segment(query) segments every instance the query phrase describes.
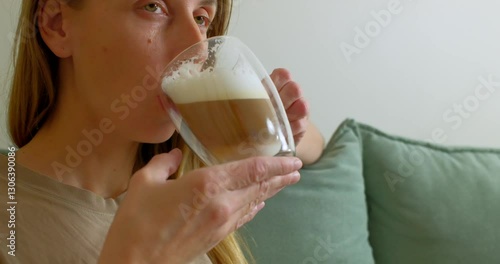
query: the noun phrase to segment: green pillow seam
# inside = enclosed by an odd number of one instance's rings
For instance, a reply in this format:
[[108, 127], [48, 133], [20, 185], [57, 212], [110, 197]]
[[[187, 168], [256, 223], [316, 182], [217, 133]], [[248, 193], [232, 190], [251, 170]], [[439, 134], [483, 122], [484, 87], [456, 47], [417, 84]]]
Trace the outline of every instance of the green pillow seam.
[[[371, 126], [361, 123], [357, 122], [352, 119], [348, 119], [344, 122], [348, 126], [358, 131], [360, 130], [372, 133], [390, 140], [397, 141], [402, 143], [425, 147], [434, 150], [449, 153], [459, 153], [463, 152], [478, 153], [485, 153], [500, 154], [500, 149], [490, 148], [467, 147], [459, 146], [458, 147], [452, 146], [446, 146], [433, 143], [425, 142], [420, 140], [410, 139], [405, 137], [392, 135], [386, 133]], [[362, 140], [362, 137], [359, 138]]]

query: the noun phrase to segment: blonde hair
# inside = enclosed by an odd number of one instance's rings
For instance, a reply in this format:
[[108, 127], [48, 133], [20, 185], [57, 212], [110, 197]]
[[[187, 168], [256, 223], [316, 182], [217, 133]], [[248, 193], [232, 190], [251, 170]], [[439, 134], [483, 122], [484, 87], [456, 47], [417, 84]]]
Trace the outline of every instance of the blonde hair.
[[[52, 113], [56, 104], [58, 93], [58, 89], [55, 75], [58, 68], [58, 59], [45, 44], [39, 33], [37, 24], [38, 6], [42, 0], [24, 0], [22, 4], [13, 53], [14, 68], [8, 113], [8, 122], [9, 130], [12, 140], [18, 147], [22, 147], [30, 142], [43, 124]], [[136, 162], [134, 166], [134, 172], [143, 167], [156, 154], [167, 152], [175, 148], [180, 148], [183, 152], [183, 160], [176, 177], [181, 177], [183, 173], [202, 167], [203, 164], [184, 142], [179, 135], [175, 134], [167, 141], [160, 144], [140, 144], [136, 158]], [[247, 251], [246, 243], [234, 232], [222, 241], [207, 254], [214, 264], [246, 264], [254, 261], [248, 253], [250, 261], [246, 259], [243, 250]], [[208, 37], [216, 36], [225, 34], [228, 27], [232, 9], [232, 0], [217, 0], [217, 14], [208, 33]], [[65, 0], [69, 5], [76, 7], [83, 1], [73, 0]]]

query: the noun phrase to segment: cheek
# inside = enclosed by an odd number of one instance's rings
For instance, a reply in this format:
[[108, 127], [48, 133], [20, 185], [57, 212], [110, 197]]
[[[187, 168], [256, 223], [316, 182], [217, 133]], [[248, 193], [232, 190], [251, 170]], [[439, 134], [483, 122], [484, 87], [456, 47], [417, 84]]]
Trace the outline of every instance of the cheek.
[[[128, 115], [123, 116], [124, 118], [120, 119], [116, 122], [118, 130], [129, 138], [141, 142], [156, 143], [165, 141], [170, 137], [175, 129], [166, 112], [162, 110], [159, 102], [153, 96], [139, 97], [139, 94], [134, 90], [130, 99], [129, 103], [121, 103], [121, 110], [127, 111]], [[120, 112], [115, 113], [120, 115]]]
[[156, 24], [145, 20], [123, 15], [125, 16], [104, 17], [102, 21], [97, 18], [85, 26], [76, 40], [74, 59], [76, 80], [80, 98], [85, 101], [92, 108], [100, 114], [130, 124], [130, 122], [146, 123], [157, 122], [166, 116], [156, 98], [160, 91], [160, 76], [168, 61], [166, 42], [167, 42], [166, 30], [160, 23]]
[[[105, 70], [110, 72], [106, 75], [118, 82], [128, 86], [123, 88], [130, 89], [137, 85], [141, 85], [146, 75], [159, 75], [157, 68], [161, 68], [164, 63], [162, 46], [158, 45], [158, 34], [154, 31], [142, 32], [139, 28], [132, 28], [127, 31], [122, 31], [122, 34], [102, 44], [101, 55], [104, 64], [111, 64], [113, 66]], [[157, 80], [160, 76], [152, 76]]]
[[162, 49], [158, 44], [158, 34], [140, 34], [135, 30], [125, 31], [123, 30], [118, 33], [113, 33], [107, 34], [104, 30], [101, 35], [95, 36], [98, 41], [86, 47], [78, 62], [85, 69], [81, 72], [85, 75], [80, 78], [84, 83], [83, 87], [89, 87], [103, 97], [109, 103], [117, 98], [129, 95], [138, 98], [143, 98], [142, 92], [136, 87], [142, 87], [147, 90], [149, 95], [154, 91], [159, 91], [159, 78], [164, 67], [165, 63]]

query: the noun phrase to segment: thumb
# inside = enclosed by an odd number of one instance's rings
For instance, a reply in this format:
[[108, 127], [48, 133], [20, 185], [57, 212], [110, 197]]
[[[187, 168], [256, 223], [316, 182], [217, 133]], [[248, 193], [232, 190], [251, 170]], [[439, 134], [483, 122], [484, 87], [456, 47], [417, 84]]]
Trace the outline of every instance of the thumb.
[[159, 154], [154, 156], [150, 161], [144, 168], [151, 177], [158, 181], [163, 183], [171, 176], [176, 172], [181, 162], [182, 158], [182, 152], [178, 149], [172, 149], [169, 153], [165, 153]]

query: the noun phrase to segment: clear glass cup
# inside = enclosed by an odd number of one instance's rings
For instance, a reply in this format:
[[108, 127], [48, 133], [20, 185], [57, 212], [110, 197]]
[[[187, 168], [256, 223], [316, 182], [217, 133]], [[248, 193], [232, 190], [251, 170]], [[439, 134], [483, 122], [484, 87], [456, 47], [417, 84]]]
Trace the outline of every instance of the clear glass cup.
[[193, 151], [209, 166], [255, 156], [295, 156], [295, 145], [290, 125], [278, 92], [273, 82], [260, 62], [247, 46], [235, 37], [221, 36], [207, 39], [188, 48], [180, 54], [168, 65], [162, 78], [163, 103], [178, 132]]

